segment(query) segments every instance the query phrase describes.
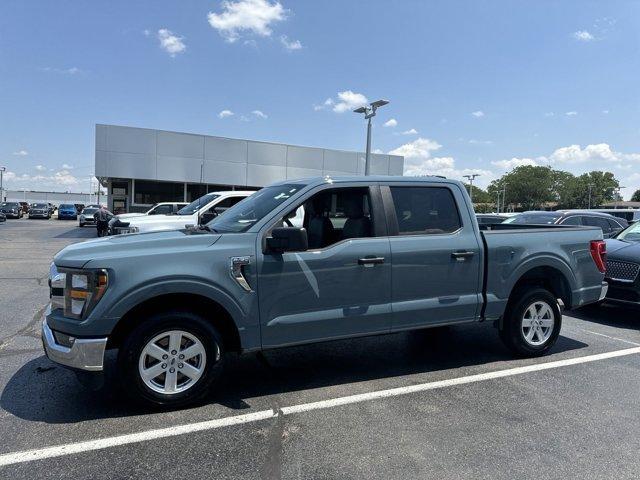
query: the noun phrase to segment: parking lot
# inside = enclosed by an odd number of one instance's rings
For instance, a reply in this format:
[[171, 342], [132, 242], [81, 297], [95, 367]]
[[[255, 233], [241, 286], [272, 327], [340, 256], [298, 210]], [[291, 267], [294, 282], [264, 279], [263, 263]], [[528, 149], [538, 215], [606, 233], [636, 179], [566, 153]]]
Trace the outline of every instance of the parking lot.
[[593, 307], [565, 315], [561, 337], [550, 355], [537, 359], [513, 360], [491, 327], [476, 325], [333, 342], [239, 357], [231, 360], [222, 392], [213, 392], [205, 405], [176, 412], [145, 411], [127, 402], [109, 377], [105, 388], [93, 393], [82, 388], [72, 373], [52, 363], [43, 355], [39, 337], [40, 322], [48, 299], [47, 274], [53, 254], [69, 244], [95, 237], [95, 228], [79, 229], [74, 221], [21, 219], [0, 225], [0, 478], [372, 478], [638, 478], [640, 474], [640, 320], [636, 311], [609, 306]]

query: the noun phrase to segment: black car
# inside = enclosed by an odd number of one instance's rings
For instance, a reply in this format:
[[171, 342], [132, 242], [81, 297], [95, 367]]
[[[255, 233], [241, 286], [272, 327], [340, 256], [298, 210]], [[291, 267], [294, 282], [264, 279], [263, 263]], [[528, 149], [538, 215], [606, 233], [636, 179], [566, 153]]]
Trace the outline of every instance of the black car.
[[2, 202], [0, 205], [0, 212], [5, 214], [7, 218], [13, 218], [18, 219], [23, 217], [23, 212], [22, 207], [19, 202]]
[[493, 225], [503, 223], [506, 219], [510, 218], [510, 216], [492, 213], [490, 214], [475, 214], [479, 225]]
[[0, 223], [2, 222], [6, 222], [6, 215], [4, 213], [0, 212]]
[[613, 237], [623, 230], [628, 227], [628, 223], [625, 219], [616, 217], [605, 213], [601, 213], [587, 210], [560, 210], [556, 211], [527, 211], [511, 217], [502, 222], [506, 224], [512, 223], [517, 224], [550, 225], [591, 226], [600, 227], [603, 232], [604, 239]]
[[636, 222], [616, 236], [616, 238], [607, 240], [607, 261], [605, 279], [610, 284], [606, 297], [606, 301], [640, 306], [640, 222]]
[[49, 209], [49, 205], [46, 203], [35, 203], [31, 205], [29, 210], [28, 217], [29, 219], [36, 218], [40, 218], [49, 219], [51, 218], [51, 214]]

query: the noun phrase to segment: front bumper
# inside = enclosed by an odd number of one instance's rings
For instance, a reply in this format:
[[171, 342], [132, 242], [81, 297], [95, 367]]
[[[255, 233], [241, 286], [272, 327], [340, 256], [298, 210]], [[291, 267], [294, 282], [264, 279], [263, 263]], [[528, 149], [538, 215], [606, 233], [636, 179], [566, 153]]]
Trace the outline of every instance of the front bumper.
[[29, 218], [45, 218], [49, 217], [49, 214], [47, 213], [43, 213], [37, 212], [39, 213], [29, 213]]
[[72, 341], [70, 346], [66, 346], [59, 344], [55, 337], [54, 333], [48, 325], [46, 318], [42, 325], [42, 340], [45, 353], [49, 359], [61, 365], [74, 369], [89, 371], [103, 371], [104, 355], [108, 338], [94, 338], [88, 339], [76, 338]]

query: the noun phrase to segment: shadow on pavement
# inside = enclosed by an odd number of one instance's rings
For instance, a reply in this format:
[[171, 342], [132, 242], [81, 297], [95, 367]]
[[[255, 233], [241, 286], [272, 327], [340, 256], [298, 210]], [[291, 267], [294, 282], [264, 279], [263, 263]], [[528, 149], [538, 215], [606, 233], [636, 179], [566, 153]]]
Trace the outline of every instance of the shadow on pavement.
[[54, 238], [98, 238], [97, 235], [96, 228], [93, 226], [78, 227], [76, 222], [76, 228], [69, 230], [55, 236]]
[[602, 303], [604, 304], [590, 305], [570, 312], [570, 316], [583, 320], [597, 323], [603, 325], [636, 330], [640, 330], [640, 308], [631, 306], [627, 307], [609, 303]]
[[[488, 363], [512, 360], [512, 356], [502, 345], [493, 328], [476, 325], [468, 325], [337, 341], [288, 348], [230, 358], [219, 393], [208, 400], [237, 410], [249, 408], [244, 399], [328, 386], [333, 386], [471, 366], [481, 366]], [[10, 379], [0, 397], [0, 404], [4, 410], [22, 419], [50, 423], [72, 423], [103, 418], [120, 417], [150, 413], [128, 401], [113, 379], [107, 379], [106, 387], [96, 392], [86, 390], [77, 382], [74, 373], [56, 365], [43, 356], [27, 363]], [[551, 352], [556, 353], [584, 348], [587, 344], [561, 336]], [[110, 352], [109, 365], [113, 364], [115, 352]]]

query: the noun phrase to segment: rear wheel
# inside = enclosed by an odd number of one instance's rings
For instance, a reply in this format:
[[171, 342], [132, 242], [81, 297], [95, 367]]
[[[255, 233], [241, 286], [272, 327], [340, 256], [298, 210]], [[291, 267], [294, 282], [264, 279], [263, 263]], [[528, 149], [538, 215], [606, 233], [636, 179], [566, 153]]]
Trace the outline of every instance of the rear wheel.
[[201, 400], [209, 391], [222, 372], [224, 356], [224, 348], [221, 335], [207, 320], [196, 314], [178, 311], [153, 315], [139, 326], [129, 335], [120, 349], [118, 363], [118, 375], [121, 379], [124, 390], [133, 398], [149, 405], [173, 407], [183, 406]]
[[531, 357], [545, 354], [556, 342], [560, 332], [562, 321], [562, 314], [556, 298], [552, 293], [545, 289], [536, 287], [529, 289], [520, 289], [512, 294], [513, 296], [506, 310], [500, 335], [502, 340], [508, 348], [518, 355]]

